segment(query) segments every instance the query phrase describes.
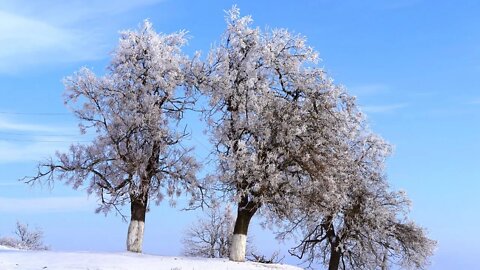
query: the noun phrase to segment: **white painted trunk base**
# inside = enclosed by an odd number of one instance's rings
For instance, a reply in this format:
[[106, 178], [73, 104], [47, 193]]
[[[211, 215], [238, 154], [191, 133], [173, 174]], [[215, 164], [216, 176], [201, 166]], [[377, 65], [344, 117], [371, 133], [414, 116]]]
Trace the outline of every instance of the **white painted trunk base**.
[[229, 253], [230, 260], [238, 262], [244, 262], [245, 260], [246, 250], [247, 236], [243, 234], [234, 234], [232, 238], [232, 243], [230, 249], [230, 255]]
[[129, 225], [127, 239], [127, 250], [133, 252], [141, 253], [142, 251], [143, 242], [144, 230], [144, 222], [142, 221], [135, 220], [131, 220]]

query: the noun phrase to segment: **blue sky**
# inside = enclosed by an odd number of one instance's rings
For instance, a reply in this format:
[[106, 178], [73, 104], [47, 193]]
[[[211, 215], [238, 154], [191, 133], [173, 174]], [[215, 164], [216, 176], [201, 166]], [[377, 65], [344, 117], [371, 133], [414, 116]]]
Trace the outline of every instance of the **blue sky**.
[[[48, 1], [0, 0], [0, 222], [0, 235], [10, 234], [17, 219], [44, 228], [47, 242], [56, 250], [87, 250], [110, 251], [123, 250], [127, 224], [113, 214], [106, 217], [94, 214], [95, 198], [87, 199], [83, 191], [73, 191], [59, 183], [53, 189], [38, 186], [29, 187], [15, 181], [35, 172], [36, 161], [68, 146], [70, 142], [87, 140], [78, 135], [75, 120], [63, 105], [61, 80], [84, 65], [101, 74], [109, 60], [109, 54], [116, 45], [119, 30], [136, 28], [144, 19], [149, 18], [157, 31], [167, 33], [183, 29], [188, 30], [191, 39], [185, 51], [191, 55], [195, 50], [207, 51], [224, 29], [224, 11], [236, 3], [244, 15], [252, 15], [256, 26], [274, 28], [283, 27], [308, 37], [309, 44], [319, 51], [323, 65], [337, 83], [345, 85], [357, 98], [374, 130], [395, 146], [395, 152], [389, 160], [387, 172], [393, 187], [406, 190], [413, 202], [411, 217], [428, 229], [430, 236], [440, 242], [430, 269], [473, 269], [476, 265], [480, 237], [478, 232], [480, 198], [477, 194], [480, 187], [480, 91], [480, 1], [426, 1], [418, 0], [388, 1], [219, 1], [186, 1], [160, 0]], [[166, 200], [161, 207], [153, 207], [147, 218], [145, 252], [175, 256], [181, 249], [180, 234], [199, 213], [188, 213], [169, 208]], [[191, 118], [190, 123], [200, 159], [205, 157], [207, 143], [197, 119]], [[256, 246], [267, 253], [276, 249], [271, 236], [257, 226], [254, 232]]]

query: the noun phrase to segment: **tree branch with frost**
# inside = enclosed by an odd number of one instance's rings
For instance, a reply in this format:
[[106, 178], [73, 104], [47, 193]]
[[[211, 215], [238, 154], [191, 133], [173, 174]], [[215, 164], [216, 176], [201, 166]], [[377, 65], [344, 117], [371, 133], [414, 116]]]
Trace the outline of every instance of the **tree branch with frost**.
[[34, 250], [47, 250], [50, 248], [44, 244], [43, 241], [44, 234], [42, 230], [38, 228], [34, 230], [30, 229], [28, 224], [17, 221], [14, 233], [15, 237], [0, 237], [0, 245], [6, 246], [19, 249]]

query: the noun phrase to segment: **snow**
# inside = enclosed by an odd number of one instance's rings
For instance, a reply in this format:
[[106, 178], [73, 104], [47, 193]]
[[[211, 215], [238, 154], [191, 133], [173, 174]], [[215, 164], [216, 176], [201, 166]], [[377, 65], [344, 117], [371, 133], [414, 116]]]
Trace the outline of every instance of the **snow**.
[[147, 270], [151, 269], [160, 270], [199, 270], [203, 269], [214, 270], [226, 269], [231, 270], [266, 270], [270, 269], [285, 270], [299, 270], [300, 268], [294, 266], [274, 264], [265, 264], [250, 262], [232, 262], [227, 259], [215, 259], [159, 256], [133, 253], [128, 252], [120, 253], [67, 252], [41, 251], [24, 251], [14, 250], [6, 247], [0, 246], [0, 270], [36, 270], [40, 269], [53, 270], [80, 270], [84, 269], [107, 270], [125, 270], [138, 269]]
[[8, 247], [6, 246], [0, 245], [0, 251], [4, 251], [15, 250], [19, 250], [17, 249], [12, 247]]

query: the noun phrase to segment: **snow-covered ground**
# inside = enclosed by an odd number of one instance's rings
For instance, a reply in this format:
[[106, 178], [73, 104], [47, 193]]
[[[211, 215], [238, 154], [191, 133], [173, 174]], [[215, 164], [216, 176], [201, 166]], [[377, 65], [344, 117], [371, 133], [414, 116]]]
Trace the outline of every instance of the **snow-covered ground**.
[[241, 263], [231, 262], [225, 259], [211, 259], [179, 257], [167, 257], [141, 254], [127, 253], [101, 253], [79, 252], [30, 251], [24, 251], [11, 249], [0, 246], [0, 270], [7, 270], [81, 270], [151, 270], [199, 270], [203, 269], [208, 270], [267, 270], [271, 269], [282, 270], [299, 270], [300, 268], [294, 266], [274, 264], [264, 264], [249, 262]]
[[13, 248], [1, 245], [0, 246], [0, 251], [7, 251], [8, 250], [9, 251], [14, 250], [18, 250], [18, 249]]

